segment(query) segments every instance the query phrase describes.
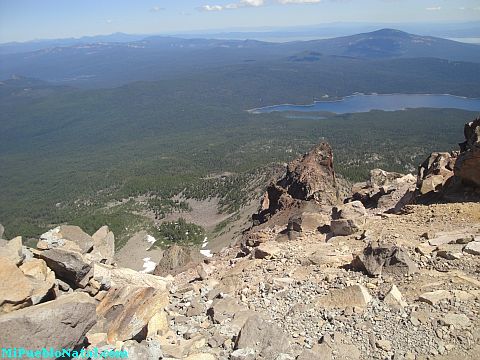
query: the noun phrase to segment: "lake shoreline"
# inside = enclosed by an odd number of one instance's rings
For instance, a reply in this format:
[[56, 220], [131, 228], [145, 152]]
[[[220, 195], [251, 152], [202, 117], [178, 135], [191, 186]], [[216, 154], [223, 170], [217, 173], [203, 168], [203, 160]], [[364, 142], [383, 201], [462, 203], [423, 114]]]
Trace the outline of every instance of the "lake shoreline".
[[[298, 112], [332, 112], [336, 114], [340, 114], [354, 112], [366, 112], [374, 110], [387, 111], [400, 111], [415, 108], [455, 108], [472, 111], [480, 111], [480, 99], [445, 93], [446, 94], [412, 94], [396, 93], [384, 94], [372, 93], [368, 94], [362, 93], [356, 93], [339, 99], [329, 100], [316, 100], [310, 104], [293, 104], [287, 103], [255, 108], [246, 110], [249, 114], [259, 114], [277, 112], [285, 112], [289, 111]], [[355, 100], [366, 100], [386, 98], [391, 98], [394, 97], [402, 98], [405, 102], [405, 98], [418, 98], [414, 100], [433, 100], [438, 102], [447, 98], [451, 100], [465, 100], [468, 102], [473, 102], [473, 109], [465, 103], [463, 107], [458, 105], [454, 106], [440, 106], [441, 104], [430, 103], [420, 104], [416, 104], [412, 101], [408, 102], [403, 106], [399, 100], [397, 107], [390, 104], [386, 104], [382, 107], [374, 104], [359, 111], [333, 111], [329, 105], [346, 105], [354, 105]], [[360, 109], [360, 104], [356, 104]], [[318, 106], [318, 110], [311, 110], [317, 108]], [[348, 104], [350, 100], [352, 104]]]

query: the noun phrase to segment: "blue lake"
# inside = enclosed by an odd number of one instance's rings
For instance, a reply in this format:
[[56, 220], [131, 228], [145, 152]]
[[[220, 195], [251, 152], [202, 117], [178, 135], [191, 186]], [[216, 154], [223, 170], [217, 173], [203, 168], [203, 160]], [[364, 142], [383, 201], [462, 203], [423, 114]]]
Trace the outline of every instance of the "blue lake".
[[289, 104], [275, 105], [249, 110], [249, 112], [256, 114], [276, 112], [292, 111], [307, 112], [329, 112], [339, 114], [364, 112], [368, 112], [372, 110], [397, 111], [412, 108], [452, 108], [473, 111], [480, 111], [480, 99], [467, 98], [450, 95], [409, 94], [374, 94], [370, 95], [356, 94], [339, 100], [331, 101], [316, 101], [310, 105], [295, 105]]

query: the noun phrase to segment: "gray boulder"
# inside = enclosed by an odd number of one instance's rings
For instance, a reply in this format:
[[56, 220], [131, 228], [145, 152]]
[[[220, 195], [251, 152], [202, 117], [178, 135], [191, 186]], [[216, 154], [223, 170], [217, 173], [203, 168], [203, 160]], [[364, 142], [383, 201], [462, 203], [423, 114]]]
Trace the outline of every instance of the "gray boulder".
[[81, 286], [81, 282], [90, 271], [91, 269], [91, 265], [87, 263], [80, 253], [69, 251], [58, 248], [44, 251], [39, 251], [35, 253], [36, 257], [42, 259], [47, 263], [48, 267], [54, 271], [57, 277], [63, 280], [69, 284], [77, 287]]
[[248, 318], [240, 331], [235, 345], [235, 349], [242, 349], [249, 348], [254, 350], [256, 355], [256, 359], [275, 360], [279, 354], [285, 353], [289, 353], [290, 349], [290, 340], [286, 333], [276, 325], [266, 321], [256, 315], [255, 315]]
[[0, 239], [3, 239], [4, 232], [5, 230], [3, 225], [1, 223], [0, 226]]
[[363, 254], [357, 256], [352, 263], [353, 267], [364, 271], [371, 276], [378, 276], [383, 273], [387, 273], [393, 275], [409, 275], [418, 272], [418, 267], [410, 258], [406, 250], [397, 246], [385, 245], [381, 245], [377, 243], [370, 243], [364, 250]]
[[2, 341], [2, 346], [6, 348], [24, 348], [32, 350], [39, 350], [43, 348], [70, 349], [82, 343], [87, 332], [96, 323], [96, 301], [85, 293], [73, 293], [75, 294], [66, 295], [56, 300], [15, 311], [11, 313], [0, 316], [0, 338]]

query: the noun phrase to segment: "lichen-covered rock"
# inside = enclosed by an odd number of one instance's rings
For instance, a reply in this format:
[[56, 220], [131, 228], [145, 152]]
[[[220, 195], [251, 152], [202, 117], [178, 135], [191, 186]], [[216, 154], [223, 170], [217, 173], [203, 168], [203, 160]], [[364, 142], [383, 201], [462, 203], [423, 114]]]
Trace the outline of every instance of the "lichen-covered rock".
[[[76, 250], [73, 246], [77, 247], [82, 254], [90, 252], [93, 248], [93, 239], [78, 226], [67, 225], [63, 225], [50, 230], [40, 236], [39, 245], [36, 246], [40, 249], [52, 249], [54, 248], [68, 246], [67, 250]], [[69, 242], [73, 243], [75, 245], [69, 245]]]

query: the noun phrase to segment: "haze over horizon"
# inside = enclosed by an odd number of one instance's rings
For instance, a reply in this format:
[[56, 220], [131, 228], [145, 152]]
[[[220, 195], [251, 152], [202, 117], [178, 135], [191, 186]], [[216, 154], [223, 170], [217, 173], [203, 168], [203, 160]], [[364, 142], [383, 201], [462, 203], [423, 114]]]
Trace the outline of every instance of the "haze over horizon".
[[480, 6], [476, 0], [427, 0], [417, 1], [411, 0], [397, 1], [375, 0], [356, 1], [312, 0], [187, 0], [183, 1], [163, 0], [158, 1], [146, 0], [133, 2], [126, 0], [117, 1], [107, 0], [100, 2], [89, 0], [80, 2], [74, 1], [47, 0], [40, 2], [32, 0], [21, 0], [13, 2], [5, 0], [0, 0], [0, 43], [15, 41], [27, 41], [37, 39], [53, 39], [110, 34], [118, 32], [134, 34], [158, 34], [226, 29], [256, 29], [268, 27], [285, 27], [306, 26], [339, 22], [378, 23], [379, 19], [386, 24], [391, 23], [393, 28], [396, 23], [461, 22], [480, 21]]

